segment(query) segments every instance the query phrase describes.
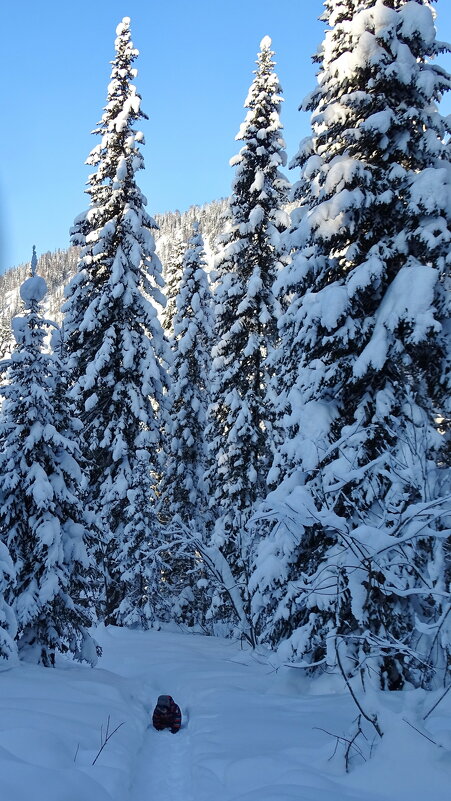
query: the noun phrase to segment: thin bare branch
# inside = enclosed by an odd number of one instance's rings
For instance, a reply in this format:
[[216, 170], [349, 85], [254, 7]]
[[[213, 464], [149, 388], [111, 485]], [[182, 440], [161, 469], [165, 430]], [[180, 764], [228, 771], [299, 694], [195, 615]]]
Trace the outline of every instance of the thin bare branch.
[[101, 746], [94, 759], [91, 764], [94, 765], [105, 747], [107, 743], [111, 738], [125, 722], [119, 723], [117, 727], [113, 731], [109, 732], [110, 719], [110, 715], [108, 715], [105, 737], [103, 739], [103, 724], [101, 727]]
[[431, 708], [423, 717], [423, 720], [426, 720], [429, 716], [436, 708], [444, 698], [451, 689], [451, 685], [449, 685], [445, 690], [437, 701]]
[[438, 743], [434, 740], [425, 734], [404, 717], [403, 721], [416, 731], [427, 740], [435, 745], [440, 747]]
[[342, 665], [338, 649], [337, 642], [335, 645], [335, 650], [337, 659], [337, 663], [339, 667], [341, 673], [350, 693], [357, 707], [362, 715], [375, 729], [380, 738], [382, 738], [383, 734], [378, 724], [377, 717], [373, 716], [372, 718], [368, 713], [367, 714], [361, 705], [346, 675]]

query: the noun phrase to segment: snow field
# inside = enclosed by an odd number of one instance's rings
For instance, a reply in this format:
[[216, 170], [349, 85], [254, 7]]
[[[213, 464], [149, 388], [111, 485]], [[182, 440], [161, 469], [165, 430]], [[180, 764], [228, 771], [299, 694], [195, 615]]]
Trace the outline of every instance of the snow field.
[[[145, 723], [141, 705], [134, 702], [124, 680], [100, 669], [93, 672], [66, 664], [54, 670], [31, 666], [23, 666], [1, 673], [0, 768], [3, 801], [94, 801], [105, 801], [128, 797], [130, 753], [139, 748]], [[112, 729], [120, 721], [127, 719], [127, 731], [119, 730], [95, 766], [91, 765], [100, 747], [100, 727], [106, 724], [110, 714]]]
[[[95, 634], [105, 650], [99, 668], [77, 667], [62, 659], [55, 670], [21, 664], [0, 675], [0, 770], [3, 801], [199, 801], [377, 801], [448, 801], [451, 776], [451, 703], [446, 699], [427, 721], [427, 735], [443, 745], [439, 749], [404, 722], [403, 717], [420, 726], [415, 716], [432, 706], [434, 698], [416, 691], [384, 695], [382, 720], [386, 733], [370, 760], [345, 774], [341, 749], [333, 760], [335, 740], [320, 729], [347, 736], [357, 710], [332, 676], [308, 683], [300, 670], [281, 668], [276, 673], [264, 655], [255, 655], [231, 641], [162, 631], [146, 632], [102, 627]], [[182, 709], [183, 727], [177, 735], [155, 731], [149, 724], [155, 700], [160, 693], [171, 693]], [[110, 732], [122, 723], [93, 764], [110, 716]]]

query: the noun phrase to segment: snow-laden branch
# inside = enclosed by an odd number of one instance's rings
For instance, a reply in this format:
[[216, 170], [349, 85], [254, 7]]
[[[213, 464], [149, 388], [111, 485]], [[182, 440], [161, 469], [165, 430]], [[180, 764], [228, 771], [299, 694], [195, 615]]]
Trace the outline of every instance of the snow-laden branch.
[[200, 557], [205, 568], [216, 582], [227, 595], [238, 619], [242, 635], [253, 648], [256, 643], [255, 635], [252, 624], [245, 610], [241, 591], [234, 578], [228, 561], [220, 549], [213, 545], [207, 545], [198, 532], [191, 530], [180, 521], [171, 525], [169, 543], [157, 550], [175, 549], [180, 554], [188, 554], [191, 558], [197, 554]]

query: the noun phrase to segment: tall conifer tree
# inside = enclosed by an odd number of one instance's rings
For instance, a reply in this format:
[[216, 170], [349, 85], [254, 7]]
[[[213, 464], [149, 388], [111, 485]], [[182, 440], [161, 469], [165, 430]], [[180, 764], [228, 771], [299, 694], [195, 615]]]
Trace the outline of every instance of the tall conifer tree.
[[261, 43], [254, 80], [245, 103], [249, 111], [236, 137], [244, 143], [239, 153], [230, 163], [237, 168], [229, 208], [228, 224], [216, 262], [215, 319], [216, 344], [214, 348], [211, 378], [211, 398], [207, 435], [210, 445], [210, 463], [207, 478], [210, 489], [212, 511], [216, 519], [213, 541], [228, 558], [236, 579], [247, 599], [245, 569], [248, 553], [246, 526], [255, 505], [267, 492], [266, 478], [272, 456], [271, 443], [272, 410], [268, 394], [269, 370], [266, 359], [277, 340], [277, 309], [272, 286], [285, 255], [280, 235], [288, 226], [288, 218], [282, 207], [286, 200], [288, 183], [280, 171], [286, 160], [280, 122], [281, 88], [275, 71], [270, 37], [265, 37]]
[[45, 280], [36, 275], [36, 257], [33, 253], [31, 276], [22, 284], [21, 295], [26, 315], [14, 319], [15, 349], [10, 361], [6, 385], [1, 388], [4, 399], [0, 428], [1, 449], [0, 454], [0, 538], [9, 549], [14, 567], [16, 579], [7, 596], [17, 618], [19, 655], [49, 667], [54, 664], [56, 652], [70, 652], [78, 659], [96, 663], [96, 646], [87, 632], [93, 621], [89, 611], [90, 563], [85, 547], [86, 527], [81, 496], [83, 477], [79, 464], [80, 456], [76, 440], [76, 425], [70, 414], [70, 404], [62, 402], [60, 366], [57, 358], [42, 349], [49, 324], [41, 316], [40, 305], [47, 291]]
[[[178, 293], [175, 299], [176, 310], [173, 319], [173, 359], [170, 371], [169, 408], [170, 426], [167, 433], [166, 461], [160, 488], [159, 510], [162, 521], [174, 531], [188, 528], [203, 539], [211, 517], [205, 484], [206, 456], [205, 428], [209, 394], [209, 375], [211, 364], [212, 328], [212, 301], [206, 267], [203, 239], [196, 221], [181, 263], [182, 269]], [[167, 562], [166, 579], [162, 588], [172, 609], [172, 615], [181, 622], [192, 624], [200, 621], [202, 605], [198, 586], [200, 564], [198, 556], [177, 555], [177, 550], [171, 548], [166, 557]]]
[[[253, 580], [255, 621], [267, 642], [280, 643], [283, 656], [317, 666], [335, 663], [341, 650], [346, 656], [347, 672], [368, 664], [384, 687], [399, 688], [407, 680], [426, 685], [436, 671], [446, 668], [450, 647], [448, 582], [443, 531], [448, 510], [449, 472], [439, 455], [446, 440], [436, 421], [449, 419], [449, 281], [451, 229], [449, 194], [451, 183], [450, 152], [445, 140], [451, 128], [436, 108], [443, 92], [451, 87], [450, 77], [430, 60], [446, 47], [436, 42], [432, 8], [428, 1], [326, 0], [324, 19], [330, 26], [317, 59], [320, 65], [318, 85], [304, 106], [312, 111], [313, 136], [302, 143], [295, 163], [302, 168], [302, 183], [309, 186], [308, 210], [295, 232], [295, 253], [290, 280], [297, 290], [281, 324], [289, 395], [288, 438], [279, 461], [292, 479], [296, 467], [303, 471], [304, 485], [291, 494], [284, 527], [279, 525], [261, 547]], [[269, 574], [267, 564], [278, 567]]]
[[17, 645], [15, 641], [15, 637], [17, 632], [17, 620], [13, 608], [6, 598], [11, 598], [12, 592], [15, 582], [16, 576], [13, 563], [8, 549], [3, 541], [0, 541], [0, 665], [7, 662], [12, 663], [17, 661]]
[[124, 596], [125, 588], [122, 584], [120, 555], [125, 523], [124, 516], [129, 490], [136, 493], [135, 476], [142, 473], [140, 453], [143, 448], [150, 453], [149, 471], [157, 473], [164, 404], [164, 392], [167, 382], [165, 362], [168, 352], [155, 305], [164, 304], [162, 271], [155, 250], [152, 232], [157, 226], [145, 210], [146, 201], [136, 182], [135, 173], [144, 167], [140, 146], [144, 141], [143, 134], [135, 129], [134, 123], [145, 116], [140, 107], [141, 100], [132, 81], [137, 75], [133, 65], [138, 53], [131, 42], [130, 21], [126, 16], [117, 28], [116, 50], [104, 113], [95, 133], [102, 138], [87, 160], [96, 170], [88, 180], [89, 209], [77, 219], [72, 234], [72, 243], [81, 247], [78, 271], [68, 288], [65, 309], [65, 324], [70, 370], [74, 381], [73, 394], [78, 403], [84, 426], [83, 438], [84, 452], [90, 466], [90, 504], [97, 517], [97, 528], [105, 534], [102, 544], [106, 589], [106, 616], [111, 621]]
[[176, 311], [173, 322], [174, 337], [169, 396], [171, 422], [169, 431], [170, 449], [161, 488], [161, 513], [170, 520], [177, 517], [186, 523], [192, 522], [204, 528], [207, 503], [204, 484], [204, 476], [206, 465], [205, 427], [209, 393], [210, 354], [212, 341], [212, 316], [210, 288], [205, 270], [206, 265], [202, 236], [195, 222], [182, 262], [182, 272], [179, 291], [175, 301]]
[[161, 542], [159, 538], [160, 529], [156, 515], [156, 502], [150, 467], [150, 455], [148, 450], [140, 449], [135, 453], [134, 468], [122, 513], [123, 534], [117, 545], [117, 562], [120, 566], [121, 574], [120, 578], [122, 590], [118, 608], [112, 612], [118, 625], [148, 629], [158, 620], [168, 617], [166, 610], [167, 605], [162, 597], [164, 589], [161, 584], [164, 566], [160, 553]]
[[179, 290], [183, 269], [183, 260], [186, 250], [187, 245], [183, 240], [181, 232], [178, 232], [173, 245], [168, 256], [164, 262], [165, 268], [165, 276], [166, 286], [165, 290], [166, 300], [166, 305], [163, 317], [163, 325], [167, 337], [172, 341], [174, 336], [174, 319], [177, 309], [176, 304], [176, 300]]

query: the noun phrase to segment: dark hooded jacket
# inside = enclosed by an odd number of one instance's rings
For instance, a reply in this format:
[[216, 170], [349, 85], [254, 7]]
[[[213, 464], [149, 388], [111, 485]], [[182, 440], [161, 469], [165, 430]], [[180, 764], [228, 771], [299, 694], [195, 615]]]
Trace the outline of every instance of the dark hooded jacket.
[[163, 695], [158, 697], [157, 704], [153, 712], [152, 721], [153, 725], [157, 730], [161, 730], [168, 728], [174, 733], [178, 732], [181, 726], [181, 712], [179, 707], [174, 701], [172, 697], [168, 695]]

